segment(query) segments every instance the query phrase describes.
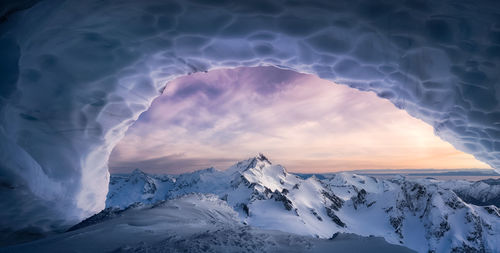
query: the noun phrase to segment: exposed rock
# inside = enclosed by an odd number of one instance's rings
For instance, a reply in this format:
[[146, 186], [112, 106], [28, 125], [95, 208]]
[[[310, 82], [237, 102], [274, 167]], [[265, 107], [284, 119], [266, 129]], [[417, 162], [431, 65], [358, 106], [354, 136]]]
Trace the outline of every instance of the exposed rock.
[[357, 190], [357, 195], [351, 198], [351, 199], [353, 203], [353, 206], [356, 210], [358, 206], [358, 205], [365, 204], [366, 204], [366, 197], [367, 193], [366, 190], [362, 189], [358, 191]]
[[322, 217], [317, 213], [315, 209], [312, 209], [310, 210], [313, 215], [320, 221], [323, 221]]
[[402, 230], [403, 226], [403, 223], [404, 217], [400, 216], [398, 217], [390, 217], [390, 222], [391, 226], [394, 228], [396, 235], [397, 233], [402, 240], [403, 238]]
[[333, 210], [337, 211], [341, 208], [344, 203], [345, 202], [334, 194], [328, 192], [324, 190], [323, 189], [322, 194], [325, 198], [331, 202], [330, 208], [335, 209]]
[[289, 192], [289, 190], [285, 188], [282, 190], [282, 194], [285, 195], [287, 195]]
[[347, 225], [343, 222], [341, 220], [335, 213], [333, 208], [331, 207], [325, 207], [327, 214], [332, 220], [334, 223], [341, 227], [345, 228], [346, 226]]
[[276, 199], [274, 200], [282, 202], [286, 210], [290, 211], [293, 209], [293, 205], [291, 200], [290, 200], [283, 194], [277, 190], [276, 189], [273, 193], [272, 198]]

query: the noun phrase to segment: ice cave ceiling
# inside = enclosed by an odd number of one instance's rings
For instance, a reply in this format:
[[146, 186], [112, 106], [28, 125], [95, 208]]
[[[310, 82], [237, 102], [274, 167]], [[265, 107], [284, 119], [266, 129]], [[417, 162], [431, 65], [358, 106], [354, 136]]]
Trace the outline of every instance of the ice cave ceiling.
[[311, 74], [362, 90], [370, 90], [433, 126], [440, 137], [499, 170], [500, 166], [500, 7], [499, 1], [449, 1], [401, 0], [385, 1], [364, 0], [332, 1], [327, 0], [227, 1], [179, 1], [151, 0], [145, 1], [44, 0], [40, 1], [10, 1], [0, 7], [0, 181], [1, 214], [0, 225], [2, 231], [36, 228], [40, 231], [57, 229], [103, 209], [109, 175], [107, 161], [110, 152], [127, 128], [161, 91], [167, 81], [190, 73], [225, 67], [271, 65]]

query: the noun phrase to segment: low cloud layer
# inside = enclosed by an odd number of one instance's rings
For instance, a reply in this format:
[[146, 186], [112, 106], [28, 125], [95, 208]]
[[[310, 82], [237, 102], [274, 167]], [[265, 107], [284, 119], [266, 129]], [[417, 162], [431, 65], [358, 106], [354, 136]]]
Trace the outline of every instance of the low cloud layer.
[[235, 162], [262, 152], [275, 161], [282, 164], [292, 171], [309, 172], [321, 172], [360, 169], [446, 168], [484, 168], [489, 166], [474, 159], [471, 155], [460, 152], [434, 135], [432, 127], [396, 108], [389, 102], [379, 98], [373, 93], [363, 92], [322, 80], [317, 77], [269, 67], [210, 71], [206, 73], [198, 73], [178, 79], [168, 84], [165, 91], [129, 130], [126, 137], [120, 142], [111, 155], [110, 166], [112, 172], [126, 172], [136, 168], [157, 173], [180, 173], [213, 166], [223, 170]]

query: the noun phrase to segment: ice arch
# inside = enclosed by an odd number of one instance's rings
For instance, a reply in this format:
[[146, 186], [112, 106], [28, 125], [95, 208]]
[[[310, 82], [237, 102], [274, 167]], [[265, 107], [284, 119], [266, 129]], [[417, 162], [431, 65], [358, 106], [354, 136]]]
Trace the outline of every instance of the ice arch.
[[364, 0], [332, 1], [325, 0], [229, 1], [176, 1], [150, 0], [144, 1], [46, 0], [15, 2], [2, 7], [0, 25], [0, 168], [1, 228], [5, 231], [29, 228], [56, 229], [100, 210], [104, 205], [108, 179], [107, 160], [111, 149], [138, 115], [146, 109], [168, 80], [194, 72], [226, 67], [272, 65], [312, 74], [362, 90], [371, 90], [433, 126], [439, 136], [500, 170], [500, 7], [498, 1], [449, 1], [401, 0], [385, 1]]

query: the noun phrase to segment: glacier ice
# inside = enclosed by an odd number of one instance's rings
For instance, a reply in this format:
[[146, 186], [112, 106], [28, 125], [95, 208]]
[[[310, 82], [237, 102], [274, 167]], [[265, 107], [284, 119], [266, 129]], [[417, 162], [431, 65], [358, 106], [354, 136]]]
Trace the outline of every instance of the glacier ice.
[[500, 96], [498, 67], [500, 63], [500, 2], [489, 0], [474, 1], [364, 0], [336, 1], [317, 0], [299, 1], [201, 1], [150, 0], [144, 1], [48, 0], [44, 1], [13, 1], [0, 7], [0, 143], [1, 207], [0, 220], [1, 231], [8, 231], [35, 228], [41, 232], [63, 227], [101, 210], [104, 206], [109, 178], [107, 163], [110, 151], [127, 129], [161, 92], [167, 82], [182, 75], [219, 68], [271, 65], [317, 75], [322, 78], [362, 90], [372, 91], [433, 126], [438, 136], [500, 170]]

